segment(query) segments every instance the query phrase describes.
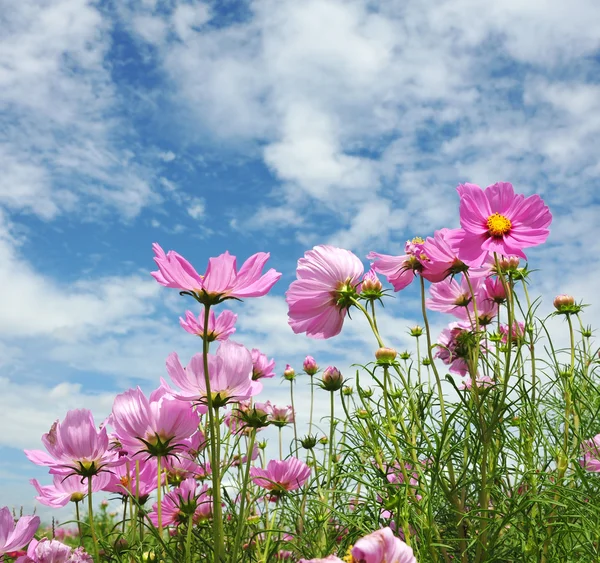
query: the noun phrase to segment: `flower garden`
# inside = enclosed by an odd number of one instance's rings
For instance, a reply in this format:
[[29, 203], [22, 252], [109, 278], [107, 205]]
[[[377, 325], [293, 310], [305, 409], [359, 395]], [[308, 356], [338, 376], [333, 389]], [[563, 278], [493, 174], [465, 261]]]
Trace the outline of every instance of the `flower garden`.
[[[322, 244], [298, 259], [297, 278], [285, 293], [292, 332], [333, 342], [351, 316], [364, 315], [372, 332], [373, 356], [352, 358], [354, 373], [343, 373], [335, 366], [319, 366], [319, 360], [307, 355], [303, 365], [279, 370], [290, 392], [290, 404], [273, 405], [264, 393], [262, 379], [276, 377], [274, 361], [234, 340], [237, 315], [226, 309], [227, 301], [259, 298], [269, 292], [282, 275], [271, 268], [263, 274], [269, 255], [258, 252], [237, 269], [236, 258], [227, 252], [211, 259], [203, 275], [181, 255], [154, 245], [157, 283], [182, 295], [182, 329], [200, 338], [197, 355], [181, 359], [175, 351], [166, 358], [165, 376], [148, 396], [139, 388], [126, 390], [115, 398], [110, 417], [100, 422], [86, 409], [69, 411], [40, 438], [44, 449], [24, 451], [29, 461], [49, 469], [47, 484], [32, 480], [39, 502], [50, 507], [73, 506], [72, 535], [59, 526], [43, 532], [39, 516], [16, 515], [7, 507], [0, 509], [0, 561], [7, 563], [118, 562], [210, 563], [273, 562], [311, 563], [518, 562], [591, 562], [600, 560], [600, 444], [598, 356], [582, 305], [569, 295], [553, 297], [553, 312], [543, 316], [543, 298], [530, 294], [530, 283], [543, 264], [531, 268], [524, 250], [545, 243], [553, 216], [539, 196], [515, 194], [512, 185], [503, 181], [483, 189], [471, 183], [458, 186], [458, 228], [442, 229], [427, 238], [407, 241], [403, 256], [369, 252], [370, 269], [351, 251]], [[415, 349], [399, 354], [382, 339], [376, 318], [381, 306], [399, 307], [403, 300], [389, 297], [415, 283], [420, 291], [422, 323], [409, 329]], [[327, 435], [317, 434], [314, 393], [328, 397]], [[108, 516], [94, 499], [101, 490], [120, 502], [118, 515]], [[260, 430], [275, 427], [279, 441], [267, 450], [279, 453], [270, 460]], [[311, 405], [295, 405], [294, 392], [298, 385], [311, 386]], [[447, 315], [447, 327], [438, 334], [431, 329], [431, 311]], [[311, 409], [308, 428], [296, 424], [296, 408]], [[293, 428], [291, 443], [283, 443], [283, 427]]]

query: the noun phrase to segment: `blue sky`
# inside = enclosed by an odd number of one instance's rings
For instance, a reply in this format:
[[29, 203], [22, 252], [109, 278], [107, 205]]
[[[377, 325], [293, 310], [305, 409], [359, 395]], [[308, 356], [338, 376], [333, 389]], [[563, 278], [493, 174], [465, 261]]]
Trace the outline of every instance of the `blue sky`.
[[[279, 373], [288, 361], [297, 367], [306, 353], [345, 367], [370, 357], [372, 342], [356, 320], [334, 342], [316, 342], [293, 334], [287, 325], [283, 294], [294, 277], [295, 260], [316, 243], [330, 243], [351, 249], [363, 258], [370, 249], [398, 255], [405, 239], [458, 223], [456, 185], [467, 180], [484, 186], [500, 180], [511, 181], [519, 193], [541, 193], [555, 215], [549, 244], [530, 253], [533, 267], [542, 269], [536, 289], [548, 295], [566, 291], [593, 303], [599, 271], [600, 6], [596, 0], [507, 1], [483, 5], [475, 0], [257, 0], [249, 2], [30, 0], [0, 0], [0, 170], [0, 417], [0, 504], [33, 506], [29, 476], [44, 476], [22, 456], [22, 448], [38, 447], [41, 434], [70, 408], [91, 407], [100, 421], [109, 411], [114, 394], [139, 383], [147, 391], [158, 384], [167, 355], [175, 349], [184, 360], [198, 349], [198, 343], [179, 328], [177, 318], [192, 304], [154, 283], [151, 243], [181, 252], [202, 271], [208, 258], [227, 249], [242, 261], [255, 251], [271, 251], [270, 265], [284, 274], [269, 297], [235, 306], [240, 315], [237, 339], [276, 358]], [[409, 345], [405, 327], [418, 317], [411, 290], [389, 304], [382, 322], [388, 341], [401, 349]], [[287, 390], [272, 380], [265, 395], [285, 402]]]

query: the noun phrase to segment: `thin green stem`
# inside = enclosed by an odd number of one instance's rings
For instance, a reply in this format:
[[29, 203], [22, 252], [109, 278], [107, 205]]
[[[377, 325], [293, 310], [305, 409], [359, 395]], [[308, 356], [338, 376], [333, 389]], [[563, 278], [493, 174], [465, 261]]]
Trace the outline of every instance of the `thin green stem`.
[[92, 538], [95, 561], [100, 561], [99, 550], [98, 542], [94, 526], [93, 510], [92, 487], [92, 476], [88, 476], [88, 514], [91, 536]]
[[82, 546], [83, 544], [83, 538], [80, 515], [79, 504], [80, 501], [75, 501], [76, 517], [78, 529], [79, 539], [79, 545]]
[[291, 403], [293, 419], [294, 441], [296, 455], [297, 455], [298, 447], [297, 425], [296, 422], [296, 412], [294, 402], [294, 396], [293, 389], [294, 381], [292, 378], [290, 381], [290, 391]]
[[256, 434], [256, 429], [253, 428], [250, 435], [249, 446], [240, 495], [240, 505], [236, 533], [233, 546], [233, 550], [231, 559], [231, 563], [237, 563], [237, 557], [246, 524], [246, 517], [245, 512], [247, 491], [249, 482], [249, 476], [252, 459], [251, 451], [253, 451]]
[[208, 410], [209, 422], [207, 428], [211, 430], [208, 439], [210, 444], [212, 479], [213, 509], [213, 524], [212, 528], [213, 532], [214, 550], [214, 563], [221, 563], [224, 550], [223, 539], [223, 531], [220, 484], [220, 452], [218, 451], [220, 430], [218, 424], [218, 418], [215, 422], [215, 412], [219, 412], [213, 406], [213, 401], [211, 389], [208, 363], [209, 341], [207, 336], [210, 314], [210, 305], [206, 304], [204, 310], [204, 321], [205, 333], [203, 336], [203, 357], [204, 379], [206, 390], [206, 399]]
[[162, 512], [162, 477], [161, 456], [157, 456], [157, 510], [158, 530], [158, 534], [162, 540], [163, 535]]
[[194, 514], [193, 513], [188, 516], [185, 551], [186, 551], [186, 563], [192, 563], [191, 545], [192, 541], [193, 522], [193, 518]]

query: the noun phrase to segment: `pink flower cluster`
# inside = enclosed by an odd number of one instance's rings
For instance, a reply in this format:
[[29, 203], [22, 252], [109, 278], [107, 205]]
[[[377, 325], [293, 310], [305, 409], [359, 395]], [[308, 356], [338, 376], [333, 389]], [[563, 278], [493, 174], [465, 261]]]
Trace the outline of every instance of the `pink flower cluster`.
[[[457, 189], [460, 199], [460, 229], [440, 229], [427, 239], [416, 238], [406, 242], [404, 255], [396, 256], [371, 252], [366, 257], [373, 261], [368, 279], [363, 282], [370, 289], [362, 294], [361, 279], [364, 270], [361, 261], [349, 251], [329, 246], [318, 246], [309, 251], [298, 261], [297, 280], [292, 283], [287, 293], [289, 324], [296, 333], [305, 333], [312, 338], [330, 338], [340, 333], [348, 308], [357, 306], [357, 299], [375, 299], [380, 295], [370, 272], [376, 272], [385, 276], [396, 292], [405, 289], [417, 275], [432, 283], [431, 296], [427, 304], [433, 310], [451, 313], [459, 318], [469, 328], [488, 325], [496, 315], [498, 303], [505, 299], [504, 289], [497, 279], [490, 277], [496, 261], [515, 257], [526, 258], [522, 249], [542, 244], [548, 236], [552, 217], [548, 208], [537, 194], [528, 197], [514, 193], [511, 183], [499, 182], [483, 190], [474, 184], [461, 184]], [[460, 280], [448, 278], [462, 275]]]

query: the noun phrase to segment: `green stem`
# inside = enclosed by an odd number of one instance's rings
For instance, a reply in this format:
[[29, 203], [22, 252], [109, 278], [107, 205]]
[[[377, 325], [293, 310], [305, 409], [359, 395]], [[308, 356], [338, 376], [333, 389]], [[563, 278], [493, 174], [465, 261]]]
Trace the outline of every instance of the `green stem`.
[[237, 563], [237, 557], [246, 523], [246, 518], [245, 511], [247, 490], [249, 482], [249, 476], [252, 459], [251, 451], [253, 451], [256, 434], [256, 429], [253, 428], [250, 435], [248, 452], [240, 496], [240, 506], [236, 532], [231, 560], [231, 563]]
[[158, 531], [159, 535], [162, 541], [163, 535], [162, 512], [162, 477], [161, 456], [157, 456], [157, 509]]
[[334, 393], [332, 390], [330, 393], [330, 422], [329, 445], [329, 455], [327, 477], [327, 482], [326, 493], [329, 497], [331, 482], [333, 462], [333, 452], [334, 432], [335, 428], [334, 417]]
[[194, 514], [192, 512], [188, 518], [185, 551], [186, 549], [186, 559], [187, 563], [192, 563], [191, 546], [192, 535], [193, 525], [193, 518]]
[[81, 520], [80, 516], [79, 503], [81, 501], [75, 501], [76, 517], [78, 529], [79, 539], [79, 545], [82, 546], [83, 544], [83, 537], [81, 525]]
[[297, 456], [298, 446], [297, 428], [296, 419], [296, 412], [294, 402], [294, 398], [293, 387], [294, 381], [292, 378], [290, 381], [290, 392], [293, 420], [294, 440], [296, 457]]
[[93, 545], [95, 561], [100, 561], [99, 550], [98, 542], [94, 527], [93, 511], [92, 488], [92, 476], [88, 476], [88, 515], [89, 519], [90, 529]]
[[309, 435], [312, 435], [313, 412], [314, 402], [314, 384], [313, 380], [314, 376], [312, 375], [310, 376], [311, 398], [310, 405], [309, 426]]
[[283, 456], [282, 437], [282, 427], [279, 427], [278, 430], [278, 436], [279, 450], [279, 454], [280, 460], [283, 460]]
[[210, 305], [206, 304], [204, 308], [203, 360], [204, 374], [204, 379], [206, 390], [206, 400], [208, 409], [209, 421], [207, 428], [211, 430], [208, 438], [210, 446], [212, 477], [213, 515], [213, 524], [212, 528], [213, 532], [214, 550], [214, 563], [221, 563], [224, 550], [223, 542], [222, 513], [220, 487], [220, 452], [218, 451], [219, 434], [218, 419], [215, 423], [215, 413], [218, 409], [214, 409], [213, 404], [209, 373], [208, 363], [209, 341], [207, 336], [210, 314]]

